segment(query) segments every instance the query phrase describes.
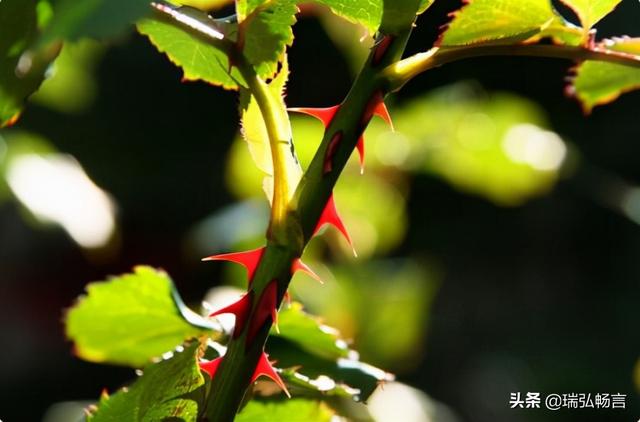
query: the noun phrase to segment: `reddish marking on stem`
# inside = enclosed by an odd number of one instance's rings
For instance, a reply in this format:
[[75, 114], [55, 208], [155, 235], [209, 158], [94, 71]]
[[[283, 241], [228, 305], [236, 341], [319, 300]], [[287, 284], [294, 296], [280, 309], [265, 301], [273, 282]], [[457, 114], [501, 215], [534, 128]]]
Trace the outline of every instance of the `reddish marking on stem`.
[[379, 64], [387, 52], [390, 45], [394, 38], [394, 37], [390, 35], [386, 35], [374, 46], [375, 50], [373, 57], [372, 63], [374, 66]]
[[306, 264], [302, 262], [300, 258], [296, 258], [292, 263], [291, 272], [292, 275], [296, 273], [298, 271], [304, 272], [305, 273], [317, 281], [321, 284], [325, 284], [323, 282], [318, 275], [309, 268]]
[[313, 234], [316, 234], [324, 225], [328, 224], [332, 225], [341, 232], [351, 247], [355, 256], [358, 256], [355, 250], [350, 236], [340, 216], [337, 211], [333, 194], [332, 193], [319, 219]]
[[262, 352], [252, 378], [251, 383], [255, 382], [260, 376], [265, 376], [269, 378], [277, 384], [290, 399], [291, 396], [286, 386], [269, 361], [266, 353]]
[[332, 137], [327, 148], [324, 159], [323, 173], [326, 174], [332, 171], [333, 165], [332, 161], [334, 156], [341, 141], [343, 136], [342, 131], [339, 131]]
[[199, 362], [198, 365], [200, 369], [208, 374], [211, 379], [213, 379], [218, 368], [222, 360], [222, 356], [213, 360], [204, 362], [202, 361]]
[[303, 107], [297, 108], [288, 108], [289, 111], [301, 113], [309, 115], [314, 117], [321, 121], [325, 127], [328, 127], [340, 106], [336, 105], [331, 107], [321, 108], [307, 108]]
[[246, 342], [248, 346], [251, 345], [256, 335], [266, 322], [269, 317], [275, 325], [277, 330], [277, 308], [278, 300], [277, 296], [278, 292], [278, 287], [277, 280], [272, 280], [263, 291], [249, 325]]
[[210, 314], [209, 317], [212, 317], [223, 314], [233, 314], [235, 317], [235, 323], [233, 337], [236, 338], [241, 334], [247, 322], [253, 301], [253, 291], [251, 291], [237, 301], [228, 306], [221, 309]]
[[230, 261], [242, 265], [247, 269], [249, 284], [250, 285], [256, 270], [264, 252], [265, 246], [260, 248], [243, 252], [214, 255], [202, 259], [202, 261]]

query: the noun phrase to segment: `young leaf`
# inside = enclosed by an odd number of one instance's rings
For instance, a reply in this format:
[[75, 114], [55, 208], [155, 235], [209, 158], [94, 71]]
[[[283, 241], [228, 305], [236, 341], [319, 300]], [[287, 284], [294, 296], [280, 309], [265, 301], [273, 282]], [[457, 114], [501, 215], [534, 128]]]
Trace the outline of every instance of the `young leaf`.
[[[595, 106], [612, 102], [624, 93], [640, 88], [640, 69], [617, 64], [592, 61], [587, 61], [577, 67], [570, 90], [581, 102], [586, 112], [591, 111]], [[640, 38], [615, 38], [617, 39], [606, 40], [601, 44], [602, 48], [635, 55], [640, 57]]]
[[456, 12], [453, 20], [441, 37], [440, 44], [444, 46], [458, 46], [478, 43], [497, 42], [513, 42], [525, 40], [537, 34], [553, 21], [555, 16], [549, 0], [471, 0], [468, 4]]
[[195, 342], [183, 351], [175, 354], [171, 358], [149, 366], [144, 370], [144, 374], [128, 389], [123, 389], [112, 396], [102, 398], [95, 413], [87, 418], [90, 422], [118, 422], [122, 421], [141, 422], [150, 422], [170, 420], [179, 420], [185, 422], [195, 422], [204, 400], [204, 395], [199, 388], [204, 385], [205, 381], [197, 364], [197, 358], [199, 343]]
[[195, 337], [211, 331], [214, 327], [185, 308], [180, 299], [176, 295], [172, 281], [164, 272], [148, 267], [135, 267], [134, 273], [121, 276], [106, 282], [91, 283], [87, 287], [87, 296], [81, 298], [77, 304], [69, 310], [66, 319], [66, 332], [69, 338], [74, 341], [76, 353], [82, 358], [94, 362], [103, 362], [140, 367], [189, 338]]
[[[2, 33], [0, 37], [0, 127], [8, 126], [17, 120], [22, 110], [25, 101], [32, 93], [36, 91], [45, 78], [45, 73], [48, 66], [55, 58], [59, 52], [60, 46], [54, 44], [37, 50], [27, 51], [28, 47], [38, 35], [38, 23], [45, 19], [37, 10], [37, 0], [2, 0], [0, 4], [0, 26]], [[47, 10], [46, 7], [39, 7], [40, 12]], [[46, 2], [39, 3], [47, 6]]]
[[68, 0], [60, 0], [55, 5], [53, 19], [46, 29], [40, 42], [45, 44], [58, 39], [69, 40], [75, 40], [82, 37], [104, 38], [117, 35], [137, 20], [150, 12], [149, 0], [94, 0], [90, 1]]
[[[226, 89], [237, 89], [241, 86], [247, 85], [237, 69], [232, 67], [226, 52], [219, 48], [202, 34], [185, 27], [163, 16], [156, 17], [142, 20], [137, 26], [139, 32], [147, 36], [152, 44], [161, 52], [166, 54], [170, 61], [184, 70], [184, 80], [201, 80]], [[201, 11], [203, 19], [208, 19], [208, 15]]]
[[295, 0], [274, 0], [258, 7], [244, 20], [241, 27], [243, 32], [243, 53], [248, 60], [256, 69], [258, 74], [263, 77], [271, 77], [277, 70], [278, 63], [283, 59], [286, 46], [290, 46], [293, 41], [293, 33], [291, 27], [296, 21], [295, 15], [298, 11]]
[[301, 399], [290, 399], [292, 400], [262, 402], [254, 400], [250, 401], [247, 405], [238, 415], [235, 420], [237, 422], [260, 422], [283, 421], [327, 422], [331, 421], [334, 414], [327, 406], [320, 402], [316, 401]]
[[316, 0], [316, 2], [327, 6], [336, 14], [352, 22], [361, 24], [372, 34], [376, 32], [382, 20], [383, 12], [383, 0], [369, 0], [365, 1], [359, 0]]
[[587, 31], [591, 28], [604, 17], [613, 11], [616, 6], [622, 1], [620, 0], [560, 0], [573, 10], [579, 18], [582, 25]]
[[337, 331], [324, 325], [316, 318], [304, 312], [300, 303], [294, 302], [288, 307], [279, 312], [279, 332], [272, 330], [271, 334], [288, 340], [296, 344], [303, 349], [320, 357], [330, 359], [347, 358], [349, 351], [345, 342], [339, 339]]

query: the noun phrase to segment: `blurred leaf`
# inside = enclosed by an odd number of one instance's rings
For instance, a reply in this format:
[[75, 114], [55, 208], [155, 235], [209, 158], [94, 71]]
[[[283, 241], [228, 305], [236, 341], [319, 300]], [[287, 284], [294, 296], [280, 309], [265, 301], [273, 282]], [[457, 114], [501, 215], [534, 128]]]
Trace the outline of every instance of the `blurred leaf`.
[[226, 53], [192, 30], [178, 26], [175, 22], [168, 20], [164, 15], [152, 18], [145, 19], [138, 23], [137, 27], [139, 32], [148, 37], [151, 42], [160, 52], [165, 53], [171, 62], [182, 68], [185, 80], [201, 80], [226, 89], [235, 89], [246, 84], [236, 67], [232, 67]]
[[151, 11], [149, 0], [95, 0], [89, 1], [67, 0], [61, 0], [55, 3], [53, 18], [45, 30], [40, 41], [41, 45], [60, 39], [67, 40], [76, 40], [83, 37], [90, 37], [100, 39], [118, 35], [137, 20]]
[[293, 39], [292, 25], [296, 22], [295, 15], [297, 11], [296, 0], [276, 0], [265, 3], [251, 12], [242, 24], [243, 38], [244, 42], [243, 51], [248, 60], [257, 70], [258, 74], [264, 77], [270, 77], [277, 71], [278, 63], [283, 59], [286, 46], [291, 46]]
[[194, 342], [183, 351], [178, 353], [174, 353], [173, 357], [151, 365], [144, 369], [144, 373], [130, 388], [121, 390], [111, 397], [103, 397], [100, 401], [96, 413], [87, 419], [92, 422], [114, 422], [129, 421], [152, 422], [170, 420], [178, 420], [186, 422], [195, 422], [204, 399], [204, 392], [197, 390], [206, 383], [197, 364], [198, 342]]
[[98, 90], [96, 79], [94, 73], [97, 65], [105, 50], [103, 45], [88, 39], [74, 43], [70, 42], [65, 43], [59, 56], [52, 67], [52, 76], [46, 79], [38, 91], [32, 96], [31, 101], [58, 111], [66, 113], [79, 113], [85, 110], [92, 104]]
[[286, 307], [278, 313], [279, 332], [272, 328], [271, 335], [281, 337], [290, 341], [296, 344], [306, 351], [321, 357], [329, 359], [335, 359], [347, 357], [349, 352], [345, 342], [339, 339], [337, 331], [323, 324], [316, 318], [304, 312], [301, 303], [293, 302], [290, 306]]
[[207, 11], [217, 9], [232, 3], [234, 0], [171, 0], [172, 2], [180, 5], [189, 6], [202, 10]]
[[383, 0], [368, 0], [364, 2], [360, 0], [316, 0], [316, 2], [326, 5], [336, 14], [352, 22], [362, 24], [371, 34], [375, 33], [380, 25], [383, 13]]
[[407, 152], [403, 167], [420, 171], [427, 171], [442, 178], [460, 190], [480, 195], [500, 205], [519, 205], [531, 198], [547, 192], [559, 178], [558, 173], [567, 155], [567, 147], [558, 135], [545, 129], [546, 124], [543, 110], [531, 102], [510, 94], [499, 93], [488, 96], [474, 90], [467, 85], [460, 84], [446, 87], [393, 111], [399, 136], [394, 139], [394, 148], [399, 149], [403, 143]]
[[524, 40], [538, 33], [553, 20], [555, 16], [549, 0], [474, 0], [463, 6], [459, 11], [455, 12], [453, 21], [448, 25], [442, 37], [441, 46], [455, 46], [479, 43], [494, 42], [514, 42]]
[[[615, 100], [624, 93], [640, 88], [640, 69], [612, 63], [587, 61], [577, 67], [576, 75], [572, 82], [574, 94], [581, 102], [587, 112], [591, 111], [595, 106], [609, 103]], [[640, 57], [640, 38], [616, 38], [602, 42], [601, 47], [614, 51], [632, 54]]]
[[264, 402], [253, 400], [249, 402], [235, 418], [235, 422], [261, 422], [284, 421], [330, 422], [334, 414], [328, 407], [320, 402], [295, 398], [281, 401], [272, 401]]
[[620, 0], [560, 0], [573, 10], [579, 18], [582, 25], [586, 30], [590, 29], [598, 22], [614, 10], [617, 5], [622, 1]]
[[[34, 0], [2, 0], [0, 4], [0, 27], [2, 31], [0, 38], [0, 127], [11, 125], [18, 119], [27, 98], [36, 91], [44, 79], [47, 67], [57, 56], [60, 46], [56, 44], [35, 50], [27, 50], [38, 35], [39, 12], [48, 10], [42, 7], [38, 8], [37, 4], [45, 4]], [[46, 21], [46, 16], [41, 18]]]
[[74, 341], [76, 353], [84, 359], [95, 362], [103, 362], [140, 367], [148, 363], [151, 359], [171, 350], [186, 339], [198, 336], [211, 331], [214, 327], [206, 320], [189, 311], [178, 297], [172, 282], [166, 273], [147, 267], [140, 266], [135, 268], [134, 273], [117, 277], [107, 282], [90, 283], [87, 287], [87, 296], [81, 298], [77, 304], [69, 310], [66, 319], [66, 331], [69, 338]]

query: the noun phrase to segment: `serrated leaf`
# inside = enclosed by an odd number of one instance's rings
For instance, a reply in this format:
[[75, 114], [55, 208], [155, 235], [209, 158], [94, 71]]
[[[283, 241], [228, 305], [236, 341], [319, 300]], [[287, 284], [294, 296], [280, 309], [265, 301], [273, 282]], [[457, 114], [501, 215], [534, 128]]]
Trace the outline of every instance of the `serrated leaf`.
[[[255, 98], [251, 96], [248, 90], [241, 90], [241, 111], [242, 133], [248, 145], [250, 153], [256, 166], [267, 175], [264, 184], [264, 189], [270, 201], [273, 193], [273, 165], [269, 137], [262, 112]], [[291, 142], [291, 131], [287, 112], [283, 97], [284, 88], [287, 82], [289, 71], [286, 57], [283, 61], [283, 67], [268, 86], [268, 93], [270, 97], [270, 103], [274, 106], [272, 110], [277, 124], [281, 126], [281, 132], [287, 134], [288, 139], [282, 141]], [[289, 176], [288, 181], [290, 193], [294, 191], [302, 174], [300, 166], [294, 155], [289, 151], [286, 155]]]
[[263, 422], [284, 421], [327, 422], [331, 421], [334, 414], [328, 407], [321, 402], [302, 399], [290, 399], [288, 400], [263, 402], [254, 400], [248, 403], [246, 407], [239, 413], [235, 419], [236, 422]]
[[242, 23], [243, 39], [243, 53], [248, 60], [256, 69], [258, 74], [263, 77], [270, 77], [276, 72], [278, 64], [283, 58], [286, 47], [291, 45], [293, 41], [293, 32], [291, 27], [296, 21], [295, 15], [298, 11], [295, 0], [274, 0], [253, 10], [249, 16]]
[[346, 343], [339, 338], [337, 331], [323, 324], [316, 318], [304, 312], [301, 303], [294, 302], [289, 307], [284, 309], [279, 312], [279, 332], [272, 330], [271, 335], [278, 336], [288, 340], [296, 344], [306, 351], [323, 358], [332, 359], [346, 358], [349, 353]]
[[525, 40], [537, 34], [553, 21], [555, 17], [550, 0], [471, 0], [468, 4], [455, 13], [455, 17], [441, 37], [441, 46], [456, 46], [480, 43], [515, 42]]
[[[0, 4], [0, 29], [3, 33], [0, 37], [0, 127], [8, 126], [17, 120], [23, 108], [25, 100], [36, 91], [45, 78], [45, 73], [48, 66], [55, 58], [59, 51], [60, 45], [52, 45], [36, 50], [26, 51], [38, 35], [38, 23], [46, 20], [46, 16], [37, 11], [38, 4], [46, 5], [47, 3], [34, 0], [2, 0]], [[47, 12], [47, 7], [40, 7], [41, 11]]]
[[150, 41], [160, 52], [165, 53], [171, 62], [182, 68], [185, 80], [201, 80], [226, 89], [237, 89], [241, 86], [247, 86], [240, 72], [236, 68], [232, 68], [228, 57], [226, 53], [199, 34], [174, 22], [163, 16], [156, 17], [142, 20], [137, 26], [139, 32], [148, 37]]
[[[572, 90], [574, 94], [581, 102], [584, 108], [588, 112], [596, 106], [614, 101], [622, 94], [633, 90], [640, 89], [640, 69], [623, 65], [603, 62], [587, 61], [577, 67], [575, 77], [572, 82]], [[620, 38], [605, 41], [601, 46], [610, 50], [636, 55], [640, 58], [640, 38]]]
[[91, 361], [142, 367], [152, 359], [172, 349], [186, 339], [198, 336], [211, 331], [214, 327], [183, 307], [181, 300], [176, 295], [173, 283], [166, 273], [147, 267], [135, 267], [134, 273], [120, 276], [105, 282], [97, 282], [87, 285], [87, 296], [81, 298], [77, 304], [69, 310], [66, 319], [66, 332], [68, 337], [74, 341], [76, 353], [84, 359]]
[[583, 27], [587, 30], [591, 28], [602, 19], [614, 10], [617, 5], [622, 1], [620, 0], [560, 0], [566, 5], [574, 11], [580, 20]]
[[238, 17], [238, 21], [242, 22], [257, 8], [268, 3], [271, 0], [236, 0], [236, 13]]
[[175, 354], [171, 358], [149, 366], [144, 370], [144, 374], [129, 388], [121, 390], [111, 397], [101, 399], [97, 411], [87, 419], [92, 422], [152, 422], [168, 420], [177, 420], [185, 422], [196, 422], [204, 397], [204, 392], [198, 390], [205, 382], [197, 363], [198, 343], [194, 342], [183, 351]]
[[335, 14], [344, 18], [352, 22], [361, 24], [372, 34], [376, 32], [382, 20], [383, 12], [383, 0], [316, 0], [316, 2], [328, 6]]
[[40, 43], [45, 44], [57, 39], [74, 40], [84, 37], [89, 37], [101, 39], [118, 35], [137, 20], [150, 13], [151, 9], [149, 0], [94, 0], [90, 1], [66, 0], [60, 0], [55, 5], [53, 18], [45, 30]]

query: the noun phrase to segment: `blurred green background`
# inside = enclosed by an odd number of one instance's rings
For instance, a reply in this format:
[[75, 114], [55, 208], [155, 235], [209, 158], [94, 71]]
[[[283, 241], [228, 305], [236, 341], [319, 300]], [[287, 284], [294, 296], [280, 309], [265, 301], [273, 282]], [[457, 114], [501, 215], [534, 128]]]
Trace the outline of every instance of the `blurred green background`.
[[[358, 259], [332, 229], [310, 244], [305, 259], [327, 281], [323, 287], [301, 275], [292, 283], [292, 295], [343, 333], [366, 361], [396, 373], [401, 382], [414, 386], [450, 408], [460, 421], [630, 421], [640, 414], [634, 370], [640, 351], [638, 302], [640, 298], [640, 128], [636, 120], [640, 106], [640, 94], [630, 94], [585, 118], [577, 104], [562, 95], [568, 62], [504, 57], [471, 60], [436, 69], [410, 83], [388, 102], [397, 132], [376, 120], [367, 131], [367, 163], [362, 176], [355, 156], [338, 185], [335, 198], [359, 254]], [[103, 388], [115, 389], [133, 377], [130, 370], [86, 363], [74, 358], [62, 328], [63, 309], [71, 305], [87, 282], [127, 271], [141, 263], [165, 268], [172, 276], [185, 299], [197, 308], [210, 287], [227, 284], [244, 285], [244, 272], [235, 267], [199, 262], [204, 255], [259, 246], [269, 217], [260, 175], [238, 133], [237, 95], [200, 83], [180, 83], [181, 74], [141, 36], [129, 34], [104, 47], [88, 40], [66, 46], [50, 78], [14, 128], [0, 132], [0, 331], [3, 335], [0, 371], [0, 420], [40, 421], [49, 406], [59, 401], [96, 399]], [[329, 16], [323, 8], [305, 6], [295, 27], [296, 43], [290, 50], [291, 76], [286, 99], [290, 106], [329, 106], [341, 102], [367, 50], [358, 28]], [[627, 410], [559, 411], [509, 409], [509, 394], [532, 391], [547, 393], [627, 393]], [[420, 19], [408, 52], [424, 51], [432, 42], [455, 1], [440, 1]], [[601, 26], [600, 35], [637, 34], [640, 11], [636, 1], [626, 0]], [[322, 133], [321, 124], [308, 117], [293, 116], [294, 138], [302, 164], [309, 162]]]

